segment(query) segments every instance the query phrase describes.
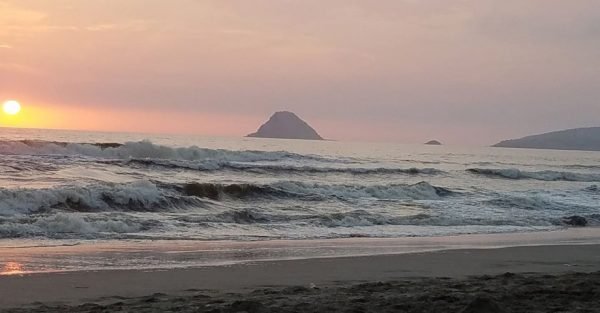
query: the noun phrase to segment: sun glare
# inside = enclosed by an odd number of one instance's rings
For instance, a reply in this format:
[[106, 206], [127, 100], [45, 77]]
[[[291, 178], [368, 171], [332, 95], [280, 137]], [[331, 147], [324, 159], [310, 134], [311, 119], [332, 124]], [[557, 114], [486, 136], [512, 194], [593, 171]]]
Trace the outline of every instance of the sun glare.
[[15, 115], [19, 113], [21, 109], [21, 105], [17, 101], [13, 100], [9, 100], [9, 101], [4, 102], [3, 106], [3, 110], [6, 114], [11, 115]]
[[0, 267], [0, 275], [10, 275], [23, 274], [23, 266], [21, 263], [15, 262], [8, 262], [2, 267]]

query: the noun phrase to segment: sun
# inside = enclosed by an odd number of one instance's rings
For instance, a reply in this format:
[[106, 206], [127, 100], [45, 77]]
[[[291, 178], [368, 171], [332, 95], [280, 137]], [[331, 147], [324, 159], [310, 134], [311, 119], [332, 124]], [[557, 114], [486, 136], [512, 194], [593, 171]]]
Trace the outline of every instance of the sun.
[[3, 103], [3, 110], [6, 114], [11, 115], [15, 115], [19, 113], [21, 109], [21, 106], [18, 101], [13, 100], [9, 100]]

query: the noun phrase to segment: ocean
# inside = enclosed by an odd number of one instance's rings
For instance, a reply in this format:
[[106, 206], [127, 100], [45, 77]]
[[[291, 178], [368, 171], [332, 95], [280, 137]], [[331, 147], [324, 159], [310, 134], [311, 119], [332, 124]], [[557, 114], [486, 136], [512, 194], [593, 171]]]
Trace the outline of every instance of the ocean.
[[512, 149], [481, 147], [408, 145], [392, 143], [362, 143], [338, 141], [312, 141], [245, 138], [213, 138], [196, 136], [112, 133], [4, 128], [0, 130], [0, 248], [54, 247], [91, 244], [141, 247], [148, 243], [180, 242], [206, 244], [225, 241], [235, 245], [261, 241], [300, 240], [322, 244], [324, 239], [433, 237], [473, 234], [536, 232], [569, 228], [563, 219], [575, 215], [585, 218], [589, 226], [598, 226], [600, 219], [600, 152]]

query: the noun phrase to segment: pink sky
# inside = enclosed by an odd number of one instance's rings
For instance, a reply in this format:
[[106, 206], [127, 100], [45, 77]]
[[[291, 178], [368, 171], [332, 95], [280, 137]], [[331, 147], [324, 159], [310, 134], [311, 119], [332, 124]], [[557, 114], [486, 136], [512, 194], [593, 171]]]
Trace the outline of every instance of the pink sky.
[[5, 126], [41, 127], [156, 132], [179, 132], [212, 135], [240, 136], [252, 132], [276, 110], [292, 110], [305, 119], [327, 138], [354, 140], [385, 140], [401, 142], [420, 142], [434, 138], [455, 144], [491, 144], [501, 139], [559, 129], [597, 125], [600, 112], [600, 1], [592, 0], [466, 0], [452, 1], [382, 0], [378, 1], [338, 0], [254, 0], [250, 1], [154, 0], [0, 0], [0, 99], [18, 99], [25, 109], [19, 119], [0, 119]]

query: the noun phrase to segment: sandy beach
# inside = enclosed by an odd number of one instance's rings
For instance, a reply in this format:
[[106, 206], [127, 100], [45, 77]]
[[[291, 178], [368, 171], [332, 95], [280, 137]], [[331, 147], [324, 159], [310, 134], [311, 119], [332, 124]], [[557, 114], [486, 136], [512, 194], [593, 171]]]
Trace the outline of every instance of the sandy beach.
[[8, 312], [122, 312], [135, 311], [158, 312], [174, 311], [205, 312], [274, 312], [337, 311], [375, 312], [396, 311], [419, 312], [423, 310], [429, 311], [460, 312], [473, 301], [484, 306], [502, 305], [506, 312], [544, 312], [564, 306], [562, 312], [598, 312], [600, 308], [600, 245], [558, 245], [484, 249], [468, 249], [389, 255], [258, 262], [222, 266], [154, 271], [133, 270], [97, 271], [85, 271], [4, 276], [0, 278], [0, 306]]
[[506, 1], [329, 0], [321, 1], [0, 0], [0, 313], [124, 313], [137, 312], [276, 313], [333, 312], [356, 313], [408, 312], [413, 313], [600, 313], [600, 0]]

